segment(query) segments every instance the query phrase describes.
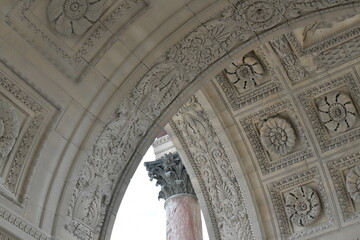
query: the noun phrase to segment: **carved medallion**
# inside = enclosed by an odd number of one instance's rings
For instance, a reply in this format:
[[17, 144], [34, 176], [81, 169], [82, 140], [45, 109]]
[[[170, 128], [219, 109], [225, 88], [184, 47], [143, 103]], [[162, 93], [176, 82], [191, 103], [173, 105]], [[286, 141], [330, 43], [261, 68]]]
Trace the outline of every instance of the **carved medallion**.
[[337, 92], [335, 93], [329, 94], [323, 97], [320, 102], [318, 107], [320, 119], [324, 124], [329, 131], [340, 132], [338, 133], [344, 132], [355, 124], [356, 118], [356, 110], [351, 100], [347, 95]]
[[249, 1], [243, 1], [237, 5], [236, 10], [236, 15], [235, 19], [241, 24], [241, 26], [248, 30], [257, 31], [265, 30], [275, 26], [280, 22], [285, 12], [285, 6], [281, 1], [277, 0], [260, 1], [258, 0], [251, 0]]
[[295, 132], [291, 125], [284, 119], [276, 117], [275, 118], [271, 118], [266, 121], [263, 125], [260, 130], [260, 138], [262, 143], [266, 149], [268, 151], [277, 155], [285, 155], [291, 152], [295, 144], [296, 137]]
[[240, 92], [244, 92], [248, 90], [252, 89], [262, 83], [263, 78], [264, 70], [259, 60], [256, 57], [248, 56], [247, 57], [243, 57], [242, 61], [237, 62], [233, 62], [226, 70], [227, 75], [230, 81]]
[[8, 103], [0, 99], [0, 155], [1, 157], [5, 157], [9, 154], [13, 147], [18, 136], [19, 132], [19, 122], [16, 114], [12, 106]]
[[356, 165], [355, 167], [351, 168], [349, 173], [347, 174], [346, 179], [346, 187], [351, 197], [356, 203], [360, 203], [360, 165]]
[[286, 200], [286, 205], [285, 207], [287, 215], [293, 224], [300, 226], [307, 226], [313, 223], [319, 216], [321, 211], [321, 207], [319, 198], [317, 193], [310, 187], [302, 186], [303, 187], [298, 187], [294, 189], [287, 195]]
[[83, 34], [86, 30], [92, 26], [101, 15], [103, 11], [103, 0], [52, 0], [48, 6], [47, 11], [49, 21], [52, 27], [53, 27], [60, 33], [68, 36], [73, 35], [79, 35]]

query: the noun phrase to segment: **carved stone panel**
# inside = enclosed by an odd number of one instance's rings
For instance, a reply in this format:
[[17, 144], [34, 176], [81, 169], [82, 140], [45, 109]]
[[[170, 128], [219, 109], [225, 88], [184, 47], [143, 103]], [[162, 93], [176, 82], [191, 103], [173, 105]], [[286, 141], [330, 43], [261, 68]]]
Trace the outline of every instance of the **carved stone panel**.
[[50, 25], [60, 33], [68, 36], [73, 35], [79, 35], [83, 34], [87, 30], [96, 22], [103, 12], [104, 2], [103, 0], [51, 0], [47, 8], [47, 13]]
[[[309, 88], [299, 93], [298, 97], [309, 119], [314, 132], [314, 136], [317, 140], [320, 146], [321, 151], [324, 152], [328, 151], [354, 141], [360, 138], [360, 130], [358, 120], [355, 119], [356, 114], [355, 109], [358, 109], [360, 101], [360, 94], [353, 73], [349, 73], [343, 76], [335, 78], [317, 86]], [[332, 103], [335, 107], [340, 106], [336, 101], [337, 92], [338, 93], [346, 95], [346, 107], [342, 108], [346, 114], [347, 118], [339, 118], [340, 122], [336, 122], [325, 116], [326, 112], [332, 111], [330, 107]], [[347, 130], [341, 134], [336, 131], [335, 130], [338, 124], [345, 127], [340, 129]], [[346, 123], [348, 116], [350, 121], [351, 122]], [[352, 103], [354, 107], [348, 108]], [[325, 103], [325, 97], [329, 101]], [[331, 100], [326, 97], [332, 97]], [[339, 102], [341, 99], [337, 98]], [[330, 114], [336, 114], [331, 112]], [[350, 111], [353, 113], [348, 113]]]
[[313, 233], [326, 230], [335, 226], [335, 221], [333, 217], [333, 211], [330, 205], [328, 195], [323, 185], [323, 181], [318, 167], [310, 168], [312, 169], [288, 176], [280, 180], [269, 183], [267, 186], [276, 218], [281, 239], [288, 239], [309, 238]]
[[[16, 5], [6, 17], [6, 23], [21, 37], [36, 49], [56, 67], [61, 72], [67, 77], [75, 81], [79, 81], [86, 72], [89, 66], [96, 64], [105, 53], [105, 51], [111, 47], [117, 39], [116, 35], [135, 17], [141, 13], [148, 5], [144, 0], [127, 0], [117, 1], [111, 0], [107, 1], [101, 0], [54, 0], [48, 1], [38, 0], [34, 1], [30, 0], [23, 1], [19, 1]], [[47, 9], [47, 13], [40, 13], [40, 16], [48, 14], [48, 19], [39, 20], [37, 12]]]
[[263, 175], [266, 175], [280, 169], [284, 168], [313, 157], [314, 155], [310, 147], [302, 125], [289, 99], [285, 101], [275, 102], [269, 107], [264, 108], [247, 116], [240, 118], [239, 121], [246, 134], [247, 139], [249, 140], [250, 146]]
[[[358, 185], [356, 185], [357, 179], [356, 179], [358, 167], [360, 163], [360, 153], [358, 152], [333, 160], [327, 161], [326, 164], [331, 177], [332, 183], [335, 189], [336, 197], [340, 210], [342, 216], [342, 220], [346, 223], [348, 222], [359, 221], [360, 217], [360, 205], [358, 201]], [[355, 182], [354, 189], [351, 185]]]
[[202, 190], [216, 235], [216, 239], [254, 239], [253, 232], [248, 215], [248, 211], [232, 165], [232, 161], [229, 157], [224, 146], [207, 114], [196, 97], [192, 97], [180, 110], [173, 118], [170, 125], [180, 142], [189, 160], [198, 180]]
[[56, 113], [56, 107], [51, 103], [26, 84], [20, 75], [15, 74], [2, 65], [0, 65], [0, 111], [2, 111], [0, 119], [0, 131], [2, 127], [2, 137], [0, 137], [0, 150], [1, 154], [0, 158], [1, 162], [0, 168], [1, 168], [3, 183], [0, 189], [0, 194], [16, 205], [21, 206], [24, 202], [27, 192], [27, 187], [30, 182], [32, 171], [28, 166], [36, 163], [37, 155], [41, 148], [42, 139], [46, 136], [49, 126], [52, 122], [53, 118]]
[[[273, 94], [280, 92], [283, 88], [267, 59], [267, 57], [260, 48], [259, 48], [254, 51], [246, 54], [240, 62], [234, 63], [236, 67], [228, 67], [223, 73], [219, 73], [216, 77], [216, 82], [220, 87], [234, 111], [238, 110]], [[246, 69], [252, 74], [247, 74], [246, 86], [244, 77], [239, 77], [236, 70]], [[248, 81], [253, 82], [253, 84], [249, 88]], [[240, 74], [244, 75], [244, 71]], [[257, 69], [254, 69], [255, 65]]]

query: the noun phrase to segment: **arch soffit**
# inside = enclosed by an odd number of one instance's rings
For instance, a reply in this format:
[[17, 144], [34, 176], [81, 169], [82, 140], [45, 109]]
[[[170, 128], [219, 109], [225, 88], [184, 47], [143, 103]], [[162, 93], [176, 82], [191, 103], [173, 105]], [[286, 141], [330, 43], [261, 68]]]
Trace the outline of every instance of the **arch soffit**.
[[[65, 210], [65, 228], [75, 236], [74, 228], [90, 238], [99, 235], [101, 240], [109, 238], [112, 228], [113, 218], [116, 213], [120, 203], [119, 199], [124, 192], [120, 190], [131, 177], [133, 171], [127, 172], [130, 167], [134, 168], [141, 159], [141, 155], [150, 144], [160, 126], [164, 125], [176, 111], [199, 87], [206, 80], [208, 76], [212, 76], [239, 55], [243, 54], [261, 44], [260, 39], [273, 38], [285, 31], [300, 26], [321, 14], [332, 14], [336, 11], [340, 12], [353, 11], [356, 1], [342, 1], [334, 3], [327, 1], [317, 1], [314, 5], [305, 3], [296, 5], [298, 12], [289, 14], [289, 8], [276, 10], [282, 17], [270, 19], [271, 24], [267, 26], [261, 26], [256, 29], [243, 29], [240, 25], [244, 19], [236, 19], [237, 4], [231, 5], [219, 12], [210, 20], [205, 22], [166, 51], [153, 66], [135, 85], [117, 107], [111, 119], [93, 146], [92, 152], [84, 163], [76, 163], [82, 165], [80, 173], [75, 171], [71, 179], [76, 179], [74, 186], [67, 189], [64, 198], [69, 197], [68, 206], [61, 206], [59, 214], [64, 216], [63, 210]], [[82, 222], [77, 220], [77, 205], [85, 193], [97, 200], [99, 208], [95, 215], [96, 222]], [[101, 198], [94, 196], [94, 192], [90, 191], [89, 187], [101, 189]], [[285, 4], [279, 1], [270, 1], [274, 8], [278, 8], [275, 2]], [[222, 34], [216, 34], [220, 27]], [[205, 50], [198, 47], [206, 45]], [[201, 44], [191, 41], [198, 40]], [[63, 224], [57, 226], [63, 228]]]

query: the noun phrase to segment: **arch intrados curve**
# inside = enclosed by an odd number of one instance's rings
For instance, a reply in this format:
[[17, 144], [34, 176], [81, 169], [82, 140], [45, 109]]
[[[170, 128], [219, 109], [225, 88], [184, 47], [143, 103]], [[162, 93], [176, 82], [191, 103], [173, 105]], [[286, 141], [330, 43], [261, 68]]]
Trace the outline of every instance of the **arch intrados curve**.
[[[262, 44], [261, 40], [265, 41], [276, 37], [297, 27], [303, 26], [308, 22], [312, 21], [320, 15], [327, 17], [333, 15], [345, 14], [354, 10], [356, 0], [350, 3], [347, 0], [345, 5], [335, 4], [321, 10], [314, 10], [310, 13], [306, 13], [292, 20], [288, 20], [266, 30], [259, 35], [256, 35], [244, 43], [238, 45], [234, 44], [232, 48], [214, 59], [204, 68], [199, 72], [187, 80], [170, 99], [166, 99], [166, 103], [160, 107], [155, 109], [156, 113], [152, 114], [142, 108], [148, 97], [155, 96], [159, 92], [153, 91], [161, 88], [165, 88], [172, 79], [181, 80], [183, 72], [177, 73], [172, 70], [180, 70], [176, 62], [164, 60], [168, 53], [166, 53], [162, 56], [162, 60], [157, 63], [138, 81], [136, 85], [124, 99], [116, 109], [112, 119], [109, 122], [94, 145], [93, 149], [98, 155], [104, 154], [103, 149], [99, 148], [102, 138], [108, 134], [122, 138], [120, 129], [124, 124], [123, 117], [132, 120], [131, 124], [139, 124], [140, 118], [145, 117], [144, 122], [140, 122], [144, 127], [138, 137], [132, 140], [134, 144], [131, 149], [134, 151], [128, 153], [127, 157], [119, 160], [123, 162], [121, 172], [116, 178], [112, 192], [104, 199], [107, 201], [105, 212], [99, 213], [105, 219], [98, 230], [100, 234], [100, 239], [109, 239], [112, 229], [115, 215], [119, 207], [128, 182], [132, 176], [144, 153], [156, 136], [158, 130], [165, 125], [168, 121], [187, 100], [204, 84], [208, 81], [236, 58], [243, 55]], [[154, 86], [150, 86], [150, 89], [145, 89], [146, 83], [152, 81], [145, 78], [155, 79], [159, 82]], [[208, 29], [204, 27], [208, 21], [192, 32], [188, 34], [181, 40], [186, 39], [201, 28], [208, 32]], [[137, 95], [144, 93], [149, 94], [141, 100], [136, 99]], [[168, 70], [159, 81], [159, 74], [163, 69]], [[134, 116], [133, 113], [128, 114], [135, 110], [140, 116]], [[78, 178], [82, 178], [81, 173]], [[84, 163], [76, 163], [82, 165]], [[167, 64], [171, 66], [164, 66]], [[117, 133], [115, 129], [119, 130]]]

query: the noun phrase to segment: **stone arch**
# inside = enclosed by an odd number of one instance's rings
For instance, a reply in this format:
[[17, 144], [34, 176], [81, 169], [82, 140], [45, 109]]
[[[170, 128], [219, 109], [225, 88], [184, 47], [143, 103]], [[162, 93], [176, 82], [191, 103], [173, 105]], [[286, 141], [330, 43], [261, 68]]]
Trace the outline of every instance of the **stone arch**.
[[[176, 111], [199, 87], [207, 78], [217, 72], [235, 56], [243, 54], [261, 44], [262, 39], [272, 38], [289, 29], [300, 26], [321, 14], [328, 15], [353, 11], [354, 6], [357, 1], [328, 1], [322, 0], [311, 2], [292, 2], [272, 0], [266, 4], [270, 4], [271, 13], [262, 13], [262, 18], [268, 18], [266, 24], [249, 24], [250, 19], [243, 19], [240, 10], [248, 7], [241, 8], [236, 4], [229, 6], [213, 16], [165, 52], [148, 72], [140, 79], [119, 104], [111, 119], [102, 132], [93, 147], [91, 155], [82, 163], [79, 172], [75, 171], [71, 177], [74, 181], [74, 188], [66, 191], [71, 192], [69, 201], [64, 201], [67, 206], [62, 206], [61, 211], [66, 209], [65, 229], [75, 235], [82, 235], [87, 239], [92, 239], [97, 236], [104, 240], [110, 236], [115, 209], [119, 208], [123, 185], [128, 181], [141, 157], [142, 151], [150, 145], [150, 141], [155, 137], [158, 126], [162, 126]], [[81, 209], [89, 212], [88, 216], [93, 209], [97, 210], [92, 213], [97, 221], [91, 221], [90, 217], [83, 217]], [[260, 4], [256, 5], [261, 11], [261, 3], [251, 0], [245, 3]], [[79, 202], [86, 205], [79, 208]]]

